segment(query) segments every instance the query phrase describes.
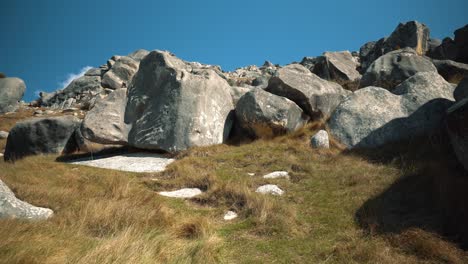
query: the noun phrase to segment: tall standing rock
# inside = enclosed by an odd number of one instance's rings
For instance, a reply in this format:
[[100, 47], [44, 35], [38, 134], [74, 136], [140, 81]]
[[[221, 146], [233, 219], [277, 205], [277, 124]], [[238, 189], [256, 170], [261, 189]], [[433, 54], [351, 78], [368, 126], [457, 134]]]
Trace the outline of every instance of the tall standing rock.
[[390, 52], [382, 56], [373, 62], [362, 77], [361, 82], [361, 87], [374, 86], [382, 87], [391, 90], [396, 86], [415, 74], [419, 72], [437, 72], [437, 70], [433, 63], [428, 59], [418, 55], [415, 51], [410, 48], [407, 48], [391, 52]]
[[15, 111], [18, 108], [19, 102], [22, 98], [26, 89], [26, 85], [22, 79], [12, 77], [14, 78], [0, 78], [0, 114], [3, 113]]
[[128, 140], [128, 127], [124, 122], [125, 109], [127, 101], [127, 89], [121, 88], [122, 89], [117, 89], [104, 98], [97, 100], [94, 107], [89, 111], [87, 113], [83, 121], [81, 128], [82, 135], [89, 140], [101, 144], [126, 144]]
[[331, 114], [336, 107], [350, 92], [342, 88], [339, 84], [324, 80], [312, 73], [306, 68], [299, 64], [291, 64], [278, 70], [273, 77], [269, 80], [269, 84], [266, 90], [274, 94], [285, 97], [293, 101], [299, 106], [313, 119], [326, 118]]
[[103, 87], [108, 88], [114, 89], [123, 88], [127, 88], [134, 75], [138, 70], [139, 65], [137, 61], [132, 58], [125, 56], [119, 56], [115, 63], [111, 66], [110, 70], [105, 73], [102, 78], [102, 83]]
[[79, 128], [81, 121], [77, 118], [73, 116], [62, 116], [58, 117], [38, 118], [32, 118], [18, 123], [10, 130], [5, 150], [4, 157], [5, 161], [13, 161], [29, 155], [56, 153], [70, 152], [75, 150], [79, 147], [76, 141], [74, 133]]
[[453, 149], [458, 159], [463, 166], [468, 172], [468, 98], [464, 98], [448, 109], [447, 112], [446, 126], [451, 143]]
[[339, 52], [326, 52], [321, 56], [317, 57], [312, 72], [324, 79], [336, 82], [341, 85], [345, 88], [349, 90], [355, 90], [359, 87], [359, 83], [361, 75], [357, 70], [359, 63], [357, 62], [349, 51], [343, 51]]
[[53, 211], [50, 209], [38, 207], [32, 205], [16, 198], [15, 194], [11, 191], [5, 183], [0, 179], [0, 219], [5, 218], [16, 218], [28, 220], [43, 220], [48, 218], [53, 215]]
[[141, 62], [140, 67], [128, 91], [128, 101], [125, 116], [125, 122], [131, 125], [128, 140], [130, 145], [140, 148], [151, 149], [160, 149], [171, 152], [183, 150], [193, 146], [202, 146], [222, 143], [228, 138], [232, 125], [232, 112], [234, 108], [231, 97], [229, 84], [213, 70], [208, 68], [198, 67], [197, 64], [184, 62], [168, 52], [160, 51], [151, 51]]
[[304, 126], [307, 122], [309, 118], [303, 113], [302, 109], [289, 99], [272, 94], [261, 89], [254, 89], [247, 93], [240, 98], [236, 106], [236, 119], [243, 128], [248, 131], [256, 137], [271, 137], [294, 131]]

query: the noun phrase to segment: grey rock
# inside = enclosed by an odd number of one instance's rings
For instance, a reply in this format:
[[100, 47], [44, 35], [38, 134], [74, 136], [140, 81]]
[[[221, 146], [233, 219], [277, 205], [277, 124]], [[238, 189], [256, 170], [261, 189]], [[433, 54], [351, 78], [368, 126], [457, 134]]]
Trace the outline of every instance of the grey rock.
[[312, 72], [313, 72], [314, 68], [317, 63], [318, 59], [317, 57], [304, 57], [300, 63], [298, 63], [302, 65], [308, 69]]
[[128, 141], [128, 126], [124, 122], [125, 109], [127, 101], [127, 89], [123, 88], [115, 90], [106, 97], [101, 99], [97, 99], [96, 103], [92, 109], [88, 111], [83, 121], [81, 128], [81, 132], [85, 138], [91, 141], [102, 144], [118, 144], [125, 145]]
[[53, 215], [53, 211], [50, 209], [39, 207], [34, 206], [26, 202], [17, 199], [15, 195], [0, 178], [0, 219], [11, 218], [31, 220], [44, 220], [49, 218]]
[[9, 133], [5, 131], [0, 131], [0, 139], [6, 139], [7, 138]]
[[313, 136], [311, 138], [310, 144], [312, 148], [319, 149], [329, 149], [329, 139], [328, 132], [324, 130], [320, 130]]
[[252, 86], [254, 86], [258, 88], [265, 89], [268, 85], [269, 77], [267, 76], [262, 76], [255, 78], [252, 82]]
[[455, 83], [459, 83], [464, 77], [468, 77], [468, 64], [461, 63], [449, 60], [433, 60], [433, 62], [439, 74], [443, 76], [448, 82]]
[[286, 171], [276, 171], [269, 173], [263, 176], [264, 179], [273, 179], [284, 178], [289, 180], [290, 178], [289, 173]]
[[203, 193], [200, 189], [196, 188], [185, 188], [177, 190], [166, 192], [167, 191], [159, 192], [159, 195], [174, 198], [185, 198], [185, 199], [194, 197], [199, 195]]
[[258, 193], [265, 194], [269, 194], [277, 196], [280, 196], [284, 194], [284, 191], [281, 189], [276, 185], [270, 184], [266, 184], [268, 185], [263, 185], [257, 188], [256, 191]]
[[451, 107], [447, 111], [446, 126], [452, 147], [459, 161], [468, 172], [468, 98], [464, 98]]
[[453, 104], [453, 86], [448, 83], [440, 76], [435, 73], [418, 73], [394, 89], [395, 94], [378, 87], [369, 87], [358, 90], [341, 104], [330, 119], [329, 125], [332, 135], [349, 148], [373, 148], [388, 143], [407, 139], [427, 133], [439, 127], [444, 117], [445, 110]]
[[106, 88], [116, 89], [121, 88], [127, 88], [130, 82], [135, 74], [138, 70], [139, 65], [137, 61], [129, 57], [122, 56], [117, 58], [117, 59], [110, 69], [110, 70], [105, 73], [102, 78], [102, 86]]
[[426, 55], [434, 59], [441, 60], [457, 60], [459, 49], [454, 40], [448, 37], [443, 39], [441, 44], [440, 45], [436, 47], [431, 49]]
[[26, 86], [23, 80], [13, 77], [9, 77], [5, 78], [0, 78], [0, 114], [8, 112], [12, 112], [17, 109], [26, 89]]
[[362, 77], [360, 87], [375, 86], [382, 87], [391, 90], [396, 86], [410, 77], [419, 72], [437, 72], [437, 70], [432, 62], [428, 59], [419, 55], [413, 50], [409, 48], [405, 48], [397, 51], [390, 52], [382, 56], [372, 63]]
[[341, 85], [345, 88], [349, 90], [355, 90], [359, 87], [359, 83], [361, 78], [361, 74], [357, 70], [359, 64], [354, 58], [349, 51], [342, 51], [340, 52], [325, 52], [323, 55], [316, 58], [316, 62], [313, 68], [312, 72], [324, 79], [336, 82]]
[[458, 48], [457, 61], [459, 62], [468, 64], [468, 24], [463, 27], [458, 29], [454, 32], [455, 37], [454, 40], [455, 43]]
[[465, 77], [457, 86], [454, 92], [454, 97], [456, 101], [459, 101], [463, 99], [468, 97], [468, 77]]
[[240, 98], [236, 106], [236, 119], [242, 128], [249, 132], [256, 137], [271, 137], [294, 131], [307, 124], [308, 118], [298, 106], [292, 101], [286, 98], [269, 93], [261, 89], [254, 89]]
[[153, 51], [141, 61], [139, 70], [135, 76], [128, 92], [128, 101], [125, 114], [125, 122], [132, 125], [128, 139], [130, 146], [148, 149], [159, 149], [171, 152], [183, 150], [193, 146], [202, 146], [223, 143], [227, 138], [232, 128], [234, 107], [232, 101], [229, 84], [213, 70], [182, 61], [168, 52], [160, 51]]
[[223, 218], [225, 221], [229, 221], [234, 219], [238, 217], [238, 214], [236, 212], [232, 211], [228, 211], [228, 213], [227, 211]]
[[4, 157], [5, 161], [13, 161], [29, 155], [45, 154], [52, 153], [67, 153], [76, 150], [78, 147], [75, 140], [74, 134], [76, 129], [80, 126], [81, 122], [78, 118], [71, 116], [59, 116], [61, 117], [32, 118], [18, 123], [11, 129], [7, 140]]
[[249, 88], [234, 86], [232, 86], [230, 90], [230, 91], [233, 101], [234, 106], [235, 106], [241, 97], [248, 92], [252, 90]]
[[129, 57], [133, 59], [138, 62], [139, 62], [146, 56], [150, 53], [150, 52], [144, 49], [139, 49], [127, 55]]
[[97, 76], [101, 77], [102, 71], [100, 68], [92, 68], [88, 70], [84, 75], [85, 76]]
[[336, 107], [350, 92], [344, 89], [336, 83], [324, 80], [312, 73], [306, 68], [299, 64], [291, 64], [278, 70], [270, 80], [266, 91], [270, 92], [277, 95], [285, 97], [293, 101], [305, 111], [312, 119], [327, 118], [333, 111]]

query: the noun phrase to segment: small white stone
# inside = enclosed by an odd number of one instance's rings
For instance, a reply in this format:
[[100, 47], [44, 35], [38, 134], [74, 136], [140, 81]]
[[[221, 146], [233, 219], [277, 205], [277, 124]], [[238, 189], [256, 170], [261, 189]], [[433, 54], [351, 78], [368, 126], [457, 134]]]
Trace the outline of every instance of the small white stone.
[[277, 195], [281, 195], [285, 192], [284, 191], [280, 189], [277, 185], [267, 184], [268, 185], [264, 185], [257, 188], [256, 192], [259, 193], [266, 194]]
[[168, 197], [177, 198], [191, 198], [196, 196], [202, 193], [202, 192], [200, 189], [196, 188], [184, 188], [179, 190], [166, 192], [159, 192], [160, 195]]
[[290, 177], [287, 171], [275, 171], [273, 172], [272, 172], [263, 176], [263, 178], [268, 179], [284, 178], [289, 179]]
[[0, 131], [0, 139], [6, 139], [8, 137], [9, 133], [5, 131]]
[[255, 173], [246, 173], [250, 176], [255, 176]]
[[0, 157], [3, 157], [5, 155], [2, 153], [0, 153]]
[[232, 220], [238, 217], [238, 214], [236, 212], [232, 211], [228, 211], [224, 216], [224, 220], [228, 221], [231, 220]]
[[323, 130], [319, 130], [315, 135], [311, 137], [311, 141], [310, 144], [312, 148], [321, 148], [328, 149], [329, 147], [329, 137], [327, 131]]

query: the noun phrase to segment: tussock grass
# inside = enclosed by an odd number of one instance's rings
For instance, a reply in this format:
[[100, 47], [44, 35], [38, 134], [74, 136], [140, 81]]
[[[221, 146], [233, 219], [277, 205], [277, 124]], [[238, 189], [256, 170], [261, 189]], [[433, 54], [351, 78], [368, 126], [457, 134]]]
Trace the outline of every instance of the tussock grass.
[[[444, 216], [456, 209], [444, 211], [439, 209], [456, 198], [447, 198], [447, 189], [453, 187], [443, 178], [460, 170], [449, 154], [437, 146], [445, 144], [436, 137], [370, 151], [346, 151], [332, 139], [331, 150], [314, 150], [309, 147], [310, 136], [325, 126], [318, 121], [292, 134], [272, 139], [259, 139], [248, 144], [224, 145], [194, 148], [178, 154], [178, 160], [170, 165], [165, 172], [138, 174], [77, 166], [56, 162], [56, 156], [28, 157], [13, 164], [0, 162], [0, 177], [11, 187], [18, 197], [36, 205], [52, 208], [55, 212], [54, 218], [41, 222], [30, 222], [0, 219], [0, 263], [468, 263], [468, 255], [457, 246], [455, 238], [444, 233]], [[157, 191], [178, 189], [184, 187], [196, 187], [204, 190], [204, 194], [189, 200], [180, 200], [157, 196]], [[285, 191], [284, 196], [278, 197], [255, 193], [256, 187], [268, 183], [277, 185]], [[277, 170], [287, 170], [292, 179], [262, 179], [263, 175]], [[228, 209], [239, 213], [238, 219], [227, 222], [221, 219]]]

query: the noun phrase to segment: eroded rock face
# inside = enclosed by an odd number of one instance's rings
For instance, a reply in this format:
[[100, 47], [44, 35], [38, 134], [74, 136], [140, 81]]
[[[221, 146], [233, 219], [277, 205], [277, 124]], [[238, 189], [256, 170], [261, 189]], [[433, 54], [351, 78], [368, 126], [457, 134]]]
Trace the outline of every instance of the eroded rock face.
[[312, 136], [310, 144], [312, 148], [317, 149], [329, 149], [329, 139], [328, 132], [324, 130], [320, 130], [313, 136]]
[[444, 117], [445, 110], [453, 104], [453, 86], [435, 73], [419, 73], [404, 82], [394, 90], [395, 94], [378, 87], [367, 87], [359, 90], [345, 100], [336, 110], [329, 122], [330, 131], [340, 142], [350, 148], [360, 147], [365, 148], [377, 147], [387, 143], [403, 140], [429, 132], [439, 127]]
[[305, 111], [312, 119], [327, 118], [333, 111], [336, 107], [350, 92], [344, 89], [336, 83], [324, 80], [312, 73], [306, 68], [299, 64], [291, 64], [278, 70], [270, 80], [266, 91], [289, 99], [293, 101]]
[[140, 64], [135, 60], [129, 57], [125, 56], [120, 56], [115, 62], [110, 69], [110, 70], [105, 73], [102, 78], [102, 83], [103, 87], [114, 89], [123, 88], [127, 88], [130, 82], [137, 71]]
[[456, 101], [459, 101], [463, 99], [468, 97], [468, 77], [465, 77], [457, 86], [454, 92], [454, 97]]
[[361, 81], [361, 87], [374, 86], [382, 87], [391, 90], [399, 84], [406, 80], [408, 78], [419, 72], [437, 72], [437, 70], [432, 62], [428, 59], [419, 55], [413, 50], [409, 48], [403, 49], [387, 53], [376, 60], [372, 64], [363, 75]]
[[261, 89], [254, 89], [240, 98], [236, 106], [236, 119], [242, 128], [251, 133], [256, 137], [271, 137], [294, 131], [307, 124], [308, 118], [303, 112], [301, 108], [297, 106], [294, 102], [286, 98], [269, 93]]
[[127, 144], [128, 138], [128, 126], [124, 122], [125, 109], [127, 102], [127, 89], [123, 88], [115, 90], [106, 97], [96, 101], [95, 105], [86, 115], [81, 126], [81, 130], [84, 137], [91, 141], [102, 144], [120, 144], [124, 145]]
[[447, 110], [447, 114], [446, 125], [452, 147], [458, 159], [463, 166], [468, 172], [468, 98], [464, 98], [451, 107]]
[[73, 116], [61, 116], [59, 117], [37, 118], [32, 118], [18, 123], [10, 130], [5, 150], [4, 161], [13, 161], [29, 155], [34, 155], [41, 154], [71, 152], [79, 148], [75, 138], [74, 134], [81, 124], [81, 121], [77, 118]]
[[439, 74], [445, 78], [448, 82], [455, 83], [459, 83], [463, 78], [468, 77], [468, 64], [459, 63], [454, 61], [448, 60], [433, 60], [433, 62], [438, 71]]
[[242, 87], [234, 86], [232, 87], [231, 87], [230, 91], [233, 101], [234, 106], [235, 106], [241, 97], [248, 92], [252, 90], [253, 89]]
[[32, 205], [16, 198], [15, 194], [9, 189], [4, 182], [0, 178], [0, 219], [5, 218], [16, 218], [30, 220], [43, 220], [48, 218], [53, 215], [53, 211], [50, 209], [38, 207]]
[[340, 52], [325, 52], [323, 55], [316, 58], [316, 61], [312, 69], [312, 72], [324, 79], [336, 82], [341, 85], [345, 88], [349, 90], [355, 90], [359, 87], [359, 83], [361, 75], [357, 70], [359, 64], [349, 51], [342, 51]]
[[0, 114], [14, 111], [17, 109], [26, 89], [26, 86], [23, 80], [17, 78], [11, 77], [13, 78], [0, 78]]
[[153, 51], [141, 61], [139, 70], [135, 76], [128, 92], [128, 100], [125, 115], [125, 123], [132, 125], [128, 138], [129, 144], [136, 147], [146, 149], [159, 149], [171, 152], [183, 150], [193, 146], [201, 146], [223, 143], [227, 138], [231, 129], [234, 108], [228, 83], [213, 70], [194, 63], [188, 63], [179, 59], [169, 52], [159, 51]]

